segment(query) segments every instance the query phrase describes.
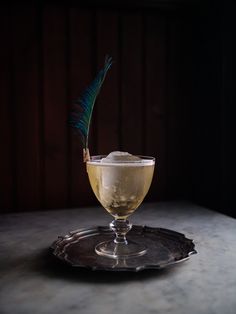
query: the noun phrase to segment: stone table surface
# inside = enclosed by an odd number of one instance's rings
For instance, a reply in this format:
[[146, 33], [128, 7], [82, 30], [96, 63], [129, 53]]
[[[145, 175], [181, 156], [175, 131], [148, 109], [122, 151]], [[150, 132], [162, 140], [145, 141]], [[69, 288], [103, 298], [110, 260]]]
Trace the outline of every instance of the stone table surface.
[[144, 203], [130, 218], [131, 223], [171, 229], [183, 233], [194, 240], [198, 254], [191, 256], [189, 260], [161, 270], [145, 270], [137, 273], [97, 272], [71, 267], [60, 263], [48, 253], [48, 248], [58, 235], [66, 235], [70, 230], [95, 225], [106, 225], [111, 221], [111, 217], [100, 207], [35, 212], [31, 213], [15, 213], [0, 216], [0, 314], [39, 314], [43, 313], [72, 314], [76, 313], [91, 314], [123, 313], [128, 314], [173, 314], [236, 314], [236, 220], [205, 208], [186, 202]]

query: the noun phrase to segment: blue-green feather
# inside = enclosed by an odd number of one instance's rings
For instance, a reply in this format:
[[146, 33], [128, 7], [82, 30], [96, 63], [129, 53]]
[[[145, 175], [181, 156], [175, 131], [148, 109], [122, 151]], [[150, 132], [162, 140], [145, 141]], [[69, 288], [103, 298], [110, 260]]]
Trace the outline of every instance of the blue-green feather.
[[110, 68], [112, 64], [112, 57], [106, 57], [104, 67], [99, 72], [95, 78], [82, 94], [80, 98], [74, 103], [74, 107], [70, 115], [69, 122], [70, 126], [74, 128], [79, 131], [84, 148], [88, 148], [88, 139], [91, 120], [93, 110], [95, 102], [105, 78], [107, 73]]

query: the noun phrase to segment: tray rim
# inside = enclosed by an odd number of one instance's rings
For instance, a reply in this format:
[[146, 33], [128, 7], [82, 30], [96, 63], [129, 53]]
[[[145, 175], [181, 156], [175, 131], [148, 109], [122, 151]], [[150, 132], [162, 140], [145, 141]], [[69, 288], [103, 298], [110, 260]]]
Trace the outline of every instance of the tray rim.
[[[186, 257], [175, 260], [161, 265], [150, 264], [152, 265], [146, 264], [134, 267], [120, 267], [114, 268], [106, 266], [98, 265], [74, 264], [61, 255], [65, 253], [65, 249], [67, 246], [75, 241], [78, 242], [78, 234], [84, 233], [84, 235], [96, 236], [96, 234], [106, 233], [112, 235], [114, 234], [112, 230], [107, 226], [102, 226], [92, 225], [94, 226], [80, 228], [70, 231], [66, 235], [62, 236], [58, 236], [57, 240], [56, 240], [51, 244], [50, 249], [53, 255], [60, 260], [66, 264], [74, 268], [79, 268], [86, 269], [94, 271], [105, 271], [118, 272], [122, 271], [131, 272], [136, 272], [147, 269], [162, 269], [188, 260], [191, 255], [197, 254], [195, 246], [194, 240], [186, 237], [185, 234], [170, 229], [158, 227], [150, 227], [146, 225], [133, 225], [130, 232], [134, 233], [136, 230], [154, 232], [154, 233], [159, 231], [173, 235], [183, 239], [189, 243], [191, 247]], [[63, 246], [62, 252], [58, 253], [58, 249], [60, 245], [64, 241], [69, 242]]]

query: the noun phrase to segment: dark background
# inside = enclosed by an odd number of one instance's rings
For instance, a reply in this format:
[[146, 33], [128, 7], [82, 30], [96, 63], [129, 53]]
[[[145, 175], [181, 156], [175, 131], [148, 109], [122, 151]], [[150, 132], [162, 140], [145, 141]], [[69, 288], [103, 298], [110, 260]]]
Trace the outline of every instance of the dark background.
[[233, 197], [235, 168], [234, 164], [235, 126], [234, 122], [235, 90], [235, 5], [233, 1], [140, 1], [54, 1], [8, 2], [0, 6], [1, 47], [0, 52], [0, 116], [1, 120], [0, 187], [0, 205], [2, 212], [72, 207], [97, 204], [90, 188], [82, 158], [82, 147], [79, 139], [67, 125], [68, 112], [74, 99], [80, 94], [103, 65], [105, 55], [109, 54], [115, 61], [107, 77], [95, 107], [89, 146], [91, 154], [106, 154], [113, 150], [122, 150], [137, 154], [153, 155], [157, 158], [156, 171], [151, 189], [146, 199], [150, 201], [186, 199], [236, 217], [235, 201]]

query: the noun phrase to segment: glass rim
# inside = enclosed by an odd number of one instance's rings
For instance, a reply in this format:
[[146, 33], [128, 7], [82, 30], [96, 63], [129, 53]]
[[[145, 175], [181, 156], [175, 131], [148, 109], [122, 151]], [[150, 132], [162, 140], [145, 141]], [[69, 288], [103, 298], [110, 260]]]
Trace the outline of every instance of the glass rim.
[[[103, 158], [107, 157], [109, 155], [93, 155], [95, 156], [90, 156], [90, 160], [85, 163], [91, 164], [95, 164], [108, 165], [115, 165], [113, 164], [119, 165], [130, 164], [147, 165], [151, 165], [155, 164], [156, 158], [151, 156], [139, 155], [133, 155], [133, 156], [141, 158], [141, 161], [134, 160], [133, 162], [132, 160], [126, 161], [116, 161], [100, 163], [100, 160]], [[151, 164], [149, 163], [152, 162]]]

